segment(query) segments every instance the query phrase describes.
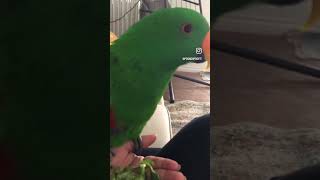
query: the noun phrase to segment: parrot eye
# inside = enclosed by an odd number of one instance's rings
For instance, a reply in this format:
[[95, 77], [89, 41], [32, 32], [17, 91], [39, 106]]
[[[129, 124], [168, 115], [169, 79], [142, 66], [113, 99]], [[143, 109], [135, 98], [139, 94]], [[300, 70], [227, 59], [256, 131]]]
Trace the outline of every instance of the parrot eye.
[[181, 29], [182, 31], [183, 32], [188, 34], [192, 32], [192, 24], [183, 24]]

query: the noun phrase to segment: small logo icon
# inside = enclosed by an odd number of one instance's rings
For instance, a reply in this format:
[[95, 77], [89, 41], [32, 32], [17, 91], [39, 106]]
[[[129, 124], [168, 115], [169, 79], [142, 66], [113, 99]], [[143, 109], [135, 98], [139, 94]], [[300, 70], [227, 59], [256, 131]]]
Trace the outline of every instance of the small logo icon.
[[196, 48], [196, 54], [202, 54], [202, 48]]

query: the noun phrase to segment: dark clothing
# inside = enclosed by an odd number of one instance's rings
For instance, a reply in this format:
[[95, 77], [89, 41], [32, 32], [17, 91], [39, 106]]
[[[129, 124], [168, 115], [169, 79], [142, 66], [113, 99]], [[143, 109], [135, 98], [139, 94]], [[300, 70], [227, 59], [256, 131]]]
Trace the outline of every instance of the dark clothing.
[[320, 164], [313, 166], [304, 168], [302, 169], [287, 175], [280, 177], [275, 177], [270, 179], [273, 180], [320, 180]]
[[189, 123], [178, 132], [162, 149], [156, 149], [152, 148], [146, 149], [140, 155], [153, 155], [162, 157], [172, 159], [178, 162], [181, 166], [181, 172], [186, 176], [188, 180], [210, 180], [210, 170], [210, 113], [201, 117], [196, 118]]
[[[144, 149], [140, 155], [147, 156], [151, 155], [163, 157], [175, 160], [181, 165], [181, 172], [186, 176], [188, 180], [210, 180], [210, 113], [201, 117], [196, 118], [189, 123], [176, 134], [162, 149], [152, 148]], [[320, 164], [315, 166], [309, 167], [303, 169], [281, 177], [274, 177], [269, 180], [320, 180]]]

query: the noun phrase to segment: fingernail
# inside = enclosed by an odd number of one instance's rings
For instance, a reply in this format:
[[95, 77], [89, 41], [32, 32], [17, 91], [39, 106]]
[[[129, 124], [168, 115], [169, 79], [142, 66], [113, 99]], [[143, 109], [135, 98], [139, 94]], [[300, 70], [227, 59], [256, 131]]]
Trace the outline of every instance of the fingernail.
[[185, 180], [187, 180], [186, 176], [184, 176], [185, 178]]
[[178, 165], [178, 170], [182, 169], [181, 168], [181, 165], [179, 163]]

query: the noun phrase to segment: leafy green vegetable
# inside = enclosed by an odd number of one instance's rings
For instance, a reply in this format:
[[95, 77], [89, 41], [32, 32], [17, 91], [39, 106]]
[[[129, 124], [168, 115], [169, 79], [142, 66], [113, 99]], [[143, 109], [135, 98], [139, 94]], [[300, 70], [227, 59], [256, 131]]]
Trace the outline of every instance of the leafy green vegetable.
[[110, 171], [110, 179], [113, 180], [160, 180], [159, 176], [153, 168], [153, 162], [150, 160], [143, 160], [138, 167], [134, 168], [111, 168]]

